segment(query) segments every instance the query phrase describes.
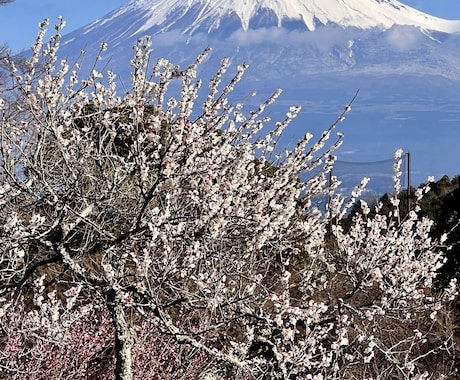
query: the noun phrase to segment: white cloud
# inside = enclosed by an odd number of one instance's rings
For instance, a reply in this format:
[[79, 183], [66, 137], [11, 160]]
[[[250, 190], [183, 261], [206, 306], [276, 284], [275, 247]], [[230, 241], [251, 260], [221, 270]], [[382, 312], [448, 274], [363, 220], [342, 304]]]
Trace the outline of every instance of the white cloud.
[[337, 44], [341, 45], [345, 41], [347, 42], [353, 36], [353, 32], [340, 28], [335, 28], [331, 27], [325, 28], [317, 28], [314, 32], [306, 30], [302, 31], [295, 30], [291, 31], [285, 28], [274, 27], [268, 28], [249, 29], [248, 31], [239, 30], [235, 32], [230, 36], [229, 40], [241, 46], [250, 46], [256, 44], [272, 43], [282, 45], [292, 45], [296, 46], [307, 45], [314, 45], [321, 50], [327, 50], [332, 46]]
[[185, 43], [187, 40], [188, 36], [181, 33], [178, 29], [158, 34], [153, 36], [152, 40], [154, 47], [161, 47], [172, 46]]
[[421, 32], [417, 29], [413, 27], [407, 26], [398, 26], [392, 28], [385, 33], [387, 33], [386, 40], [394, 49], [401, 51], [406, 51], [415, 48], [420, 42], [422, 36]]

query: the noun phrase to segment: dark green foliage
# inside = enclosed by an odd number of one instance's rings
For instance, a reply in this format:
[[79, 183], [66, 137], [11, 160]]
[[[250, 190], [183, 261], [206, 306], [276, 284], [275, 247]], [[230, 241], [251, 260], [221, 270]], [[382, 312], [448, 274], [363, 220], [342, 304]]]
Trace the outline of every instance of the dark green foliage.
[[[149, 118], [157, 113], [155, 107], [151, 105], [145, 105], [140, 123], [135, 124], [133, 120], [133, 110], [126, 107], [117, 107], [110, 109], [103, 110], [91, 103], [78, 110], [78, 115], [74, 115], [74, 119], [72, 127], [91, 137], [99, 148], [105, 150], [110, 144], [117, 156], [127, 158], [131, 150], [131, 146], [135, 143], [135, 139], [132, 133], [130, 126], [134, 123], [139, 131], [148, 128]], [[163, 146], [166, 142], [166, 136], [170, 131], [170, 126], [166, 121], [162, 121], [162, 125], [160, 142]], [[110, 125], [106, 125], [107, 123], [104, 119], [104, 113], [111, 112]]]
[[[410, 188], [410, 210], [419, 205], [421, 210], [420, 215], [428, 218], [434, 221], [432, 232], [432, 238], [437, 242], [444, 233], [448, 233], [448, 239], [441, 248], [446, 251], [447, 263], [439, 270], [438, 286], [446, 286], [453, 277], [460, 281], [460, 226], [458, 226], [460, 219], [460, 176], [456, 176], [451, 180], [448, 176], [444, 176], [438, 181], [430, 184], [430, 191], [424, 195], [424, 197], [417, 203], [415, 195], [416, 188]], [[400, 219], [404, 220], [408, 211], [408, 201], [407, 190], [400, 192]], [[379, 200], [382, 205], [382, 212], [387, 215], [394, 208], [390, 202], [390, 198], [388, 194], [384, 194]], [[342, 225], [347, 228], [351, 225], [353, 216], [357, 213], [361, 212], [360, 204], [357, 203], [350, 214], [342, 221]], [[371, 211], [368, 217], [373, 217], [374, 213]], [[421, 187], [426, 186], [423, 183]]]
[[434, 224], [432, 233], [434, 238], [438, 238], [444, 233], [448, 233], [448, 238], [445, 244], [451, 248], [447, 252], [447, 263], [441, 268], [439, 277], [440, 285], [444, 285], [452, 278], [456, 278], [460, 282], [460, 229], [458, 225], [460, 218], [460, 177], [456, 176], [451, 180], [446, 175], [437, 182], [431, 185], [431, 190], [422, 200], [420, 204], [422, 214], [433, 220]]

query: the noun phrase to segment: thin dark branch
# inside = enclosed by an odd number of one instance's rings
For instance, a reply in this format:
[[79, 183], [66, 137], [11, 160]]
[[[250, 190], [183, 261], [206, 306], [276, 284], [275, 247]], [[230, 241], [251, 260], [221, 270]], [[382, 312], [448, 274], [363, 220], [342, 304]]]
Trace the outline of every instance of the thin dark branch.
[[62, 262], [62, 258], [56, 255], [49, 258], [35, 263], [29, 267], [25, 272], [23, 276], [19, 281], [11, 283], [4, 284], [0, 284], [0, 289], [6, 289], [19, 288], [25, 284], [30, 277], [34, 274], [36, 270], [47, 265], [55, 263]]

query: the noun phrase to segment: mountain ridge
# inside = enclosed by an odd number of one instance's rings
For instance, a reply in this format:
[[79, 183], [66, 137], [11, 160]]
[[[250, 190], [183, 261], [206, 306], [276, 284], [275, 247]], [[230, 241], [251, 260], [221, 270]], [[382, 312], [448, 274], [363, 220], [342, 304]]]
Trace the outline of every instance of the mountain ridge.
[[[207, 46], [211, 46], [221, 56], [228, 56], [242, 62], [253, 64], [254, 58], [264, 70], [277, 71], [282, 61], [292, 67], [288, 70], [279, 72], [282, 77], [295, 69], [307, 74], [328, 71], [340, 71], [353, 70], [363, 72], [384, 70], [442, 75], [460, 80], [460, 54], [457, 49], [446, 49], [443, 45], [457, 46], [457, 42], [451, 40], [460, 39], [460, 21], [443, 20], [423, 13], [394, 0], [320, 0], [303, 0], [172, 0], [167, 3], [156, 0], [133, 0], [102, 18], [64, 37], [61, 45], [66, 56], [75, 54], [75, 49], [96, 52], [102, 42], [108, 43], [112, 53], [126, 64], [131, 57], [130, 49], [138, 39], [146, 35], [152, 36], [155, 53], [165, 55], [177, 64], [189, 62]], [[261, 48], [265, 60], [256, 60], [254, 50]], [[447, 29], [455, 31], [448, 34]]]
[[[256, 0], [252, 1], [244, 0], [171, 0], [167, 2], [163, 2], [156, 0], [133, 0], [106, 18], [99, 20], [94, 24], [109, 21], [130, 12], [143, 13], [143, 26], [133, 33], [141, 33], [156, 25], [163, 25], [162, 31], [167, 31], [176, 22], [171, 22], [171, 18], [176, 19], [183, 17], [197, 7], [199, 10], [193, 23], [184, 27], [182, 31], [191, 35], [203, 23], [209, 23], [208, 33], [219, 28], [221, 19], [234, 14], [240, 19], [242, 29], [246, 31], [250, 28], [251, 19], [264, 10], [272, 11], [276, 19], [276, 26], [281, 27], [284, 21], [294, 20], [303, 22], [307, 30], [313, 31], [320, 25], [336, 24], [345, 27], [356, 27], [362, 29], [378, 28], [387, 29], [395, 25], [407, 25], [419, 27], [423, 29], [449, 33], [460, 32], [460, 21], [452, 20], [446, 20], [429, 15], [394, 0]], [[91, 23], [88, 28], [92, 28]]]
[[[237, 13], [220, 10], [219, 16], [211, 17], [206, 7], [201, 7], [202, 2], [209, 5], [210, 1], [200, 0], [188, 1], [176, 0], [167, 4], [187, 5], [184, 7], [168, 7], [156, 0], [135, 0], [82, 28], [62, 37], [60, 57], [75, 60], [82, 49], [86, 50], [85, 62], [91, 66], [102, 42], [108, 43], [108, 52], [98, 66], [102, 71], [111, 70], [125, 83], [129, 83], [130, 61], [133, 57], [132, 47], [140, 37], [151, 35], [153, 44], [152, 66], [157, 58], [164, 58], [181, 67], [189, 66], [208, 45], [214, 50], [199, 75], [205, 81], [219, 69], [221, 58], [228, 57], [236, 64], [250, 64], [243, 83], [238, 87], [236, 96], [244, 96], [256, 89], [258, 93], [257, 101], [263, 101], [278, 87], [284, 89], [283, 97], [271, 110], [273, 119], [284, 119], [285, 107], [295, 104], [304, 107], [297, 123], [300, 127], [287, 133], [287, 141], [293, 141], [304, 132], [303, 125], [316, 135], [333, 120], [336, 114], [359, 88], [360, 95], [351, 117], [353, 121], [346, 140], [347, 161], [374, 161], [390, 157], [398, 147], [411, 152], [414, 158], [412, 175], [415, 183], [422, 183], [429, 175], [458, 174], [458, 169], [455, 163], [458, 159], [456, 141], [460, 140], [460, 129], [456, 126], [460, 120], [460, 32], [453, 33], [411, 25], [394, 24], [387, 28], [382, 26], [366, 29], [329, 23], [316, 25], [314, 31], [310, 31], [301, 18], [283, 19], [280, 27], [278, 20], [282, 12], [263, 8], [249, 20], [249, 28], [245, 30]], [[371, 4], [383, 7], [392, 7], [401, 14], [396, 19], [401, 20], [416, 13], [425, 19], [424, 14], [391, 0], [344, 0], [345, 4]], [[444, 25], [444, 21], [426, 15], [426, 20], [435, 20], [433, 25]], [[163, 11], [153, 14], [152, 4]], [[267, 4], [267, 1], [255, 1], [251, 4]], [[437, 167], [438, 160], [445, 162], [442, 168]], [[427, 155], [428, 151], [436, 152], [436, 156]], [[292, 0], [286, 0], [281, 4], [289, 4]]]

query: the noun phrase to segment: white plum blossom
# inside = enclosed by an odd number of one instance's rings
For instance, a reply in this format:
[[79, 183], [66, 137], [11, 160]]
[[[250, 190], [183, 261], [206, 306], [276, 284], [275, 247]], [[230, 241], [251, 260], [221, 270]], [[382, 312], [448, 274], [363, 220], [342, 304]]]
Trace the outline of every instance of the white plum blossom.
[[[115, 73], [104, 73], [97, 61], [88, 78], [78, 79], [82, 68], [58, 59], [62, 19], [54, 36], [45, 44], [45, 21], [24, 72], [12, 66], [14, 86], [0, 101], [1, 145], [0, 156], [0, 325], [13, 309], [19, 295], [29, 304], [24, 327], [40, 338], [64, 344], [68, 327], [89, 314], [109, 315], [115, 338], [117, 379], [133, 379], [133, 352], [141, 325], [209, 357], [214, 368], [205, 376], [242, 379], [291, 379], [414, 378], [455, 376], [454, 361], [458, 351], [442, 317], [458, 288], [454, 281], [444, 291], [434, 291], [433, 282], [445, 257], [429, 234], [432, 223], [414, 211], [400, 221], [399, 202], [402, 150], [395, 153], [393, 210], [388, 214], [362, 200], [369, 178], [364, 178], [347, 197], [336, 191], [341, 179], [330, 176], [344, 135], [340, 132], [335, 141], [329, 140], [352, 107], [349, 103], [316, 142], [308, 131], [292, 149], [284, 152], [279, 139], [301, 111], [299, 106], [289, 108], [283, 121], [271, 122], [268, 109], [281, 95], [280, 89], [254, 110], [247, 110], [242, 102], [234, 104], [230, 96], [249, 68], [244, 64], [233, 70], [227, 58], [209, 84], [197, 79], [198, 70], [211, 52], [208, 48], [189, 67], [181, 68], [162, 58], [151, 67], [151, 38], [137, 40], [132, 61], [131, 89], [118, 93]], [[359, 201], [359, 208], [348, 228], [341, 221]], [[209, 89], [202, 105], [197, 100], [205, 87]], [[330, 199], [325, 210], [317, 204], [320, 199]], [[420, 344], [430, 331], [430, 346]], [[429, 367], [436, 359], [444, 365]], [[429, 188], [416, 193], [420, 199]], [[102, 43], [101, 54], [109, 47]]]

